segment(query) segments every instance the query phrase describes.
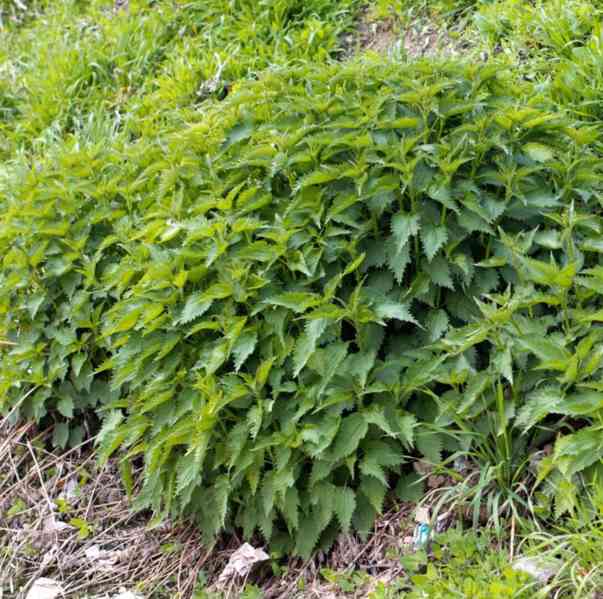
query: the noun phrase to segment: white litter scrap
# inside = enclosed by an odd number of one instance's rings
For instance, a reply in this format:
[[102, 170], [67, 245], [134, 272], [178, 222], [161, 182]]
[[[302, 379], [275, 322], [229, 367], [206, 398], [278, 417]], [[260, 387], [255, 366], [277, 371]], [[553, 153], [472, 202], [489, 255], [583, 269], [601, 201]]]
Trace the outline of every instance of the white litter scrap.
[[417, 507], [415, 515], [415, 522], [422, 524], [430, 524], [430, 513], [429, 508], [425, 507]]
[[230, 583], [235, 576], [244, 577], [248, 575], [252, 568], [255, 564], [270, 559], [270, 556], [260, 548], [255, 548], [248, 543], [245, 543], [232, 554], [226, 566], [220, 575], [218, 581], [218, 585], [224, 585]]
[[523, 557], [516, 560], [512, 567], [514, 570], [526, 573], [543, 584], [545, 584], [556, 575], [562, 565], [555, 561], [545, 561], [537, 558], [527, 557]]
[[49, 578], [39, 578], [34, 582], [26, 596], [26, 599], [54, 599], [65, 594], [61, 585], [56, 580]]
[[112, 596], [111, 599], [146, 599], [141, 595], [125, 589], [126, 588], [121, 588], [119, 593], [115, 595]]

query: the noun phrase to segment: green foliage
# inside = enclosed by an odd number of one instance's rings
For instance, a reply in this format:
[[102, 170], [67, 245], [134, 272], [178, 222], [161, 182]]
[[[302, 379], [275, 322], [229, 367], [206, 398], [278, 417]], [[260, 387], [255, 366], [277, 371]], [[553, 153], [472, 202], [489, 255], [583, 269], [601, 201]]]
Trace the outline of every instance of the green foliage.
[[0, 18], [6, 27], [0, 40], [0, 157], [5, 158], [20, 150], [60, 143], [69, 134], [103, 119], [111, 120], [110, 128], [131, 136], [155, 136], [158, 130], [174, 120], [181, 124], [198, 118], [201, 104], [221, 99], [237, 81], [255, 77], [261, 69], [305, 60], [322, 63], [340, 54], [340, 37], [351, 25], [360, 3], [356, 0], [214, 0], [180, 3], [163, 0], [129, 0], [128, 9], [114, 12], [114, 0], [76, 0], [12, 2], [8, 0], [7, 14], [0, 6]]
[[[142, 456], [145, 474], [135, 504], [163, 516], [192, 515], [208, 540], [226, 528], [239, 527], [247, 537], [261, 533], [274, 550], [308, 555], [316, 546], [329, 544], [341, 528], [367, 534], [393, 483], [400, 497], [416, 497], [421, 489], [414, 476], [398, 477], [409, 454], [437, 462], [460, 453], [487, 467], [482, 482], [469, 491], [477, 515], [483, 499], [503, 515], [528, 509], [525, 472], [539, 488], [537, 511], [546, 518], [577, 510], [580, 484], [599, 485], [603, 446], [601, 435], [601, 243], [602, 168], [595, 129], [575, 122], [578, 117], [598, 118], [587, 93], [571, 120], [533, 86], [495, 64], [472, 66], [439, 62], [405, 65], [357, 60], [345, 65], [321, 65], [339, 54], [339, 36], [349, 27], [357, 2], [227, 2], [213, 0], [179, 7], [171, 3], [131, 2], [131, 12], [111, 13], [106, 2], [87, 3], [77, 28], [69, 17], [70, 3], [45, 6], [41, 17], [12, 26], [1, 49], [5, 56], [13, 43], [20, 58], [0, 76], [0, 127], [6, 133], [0, 177], [0, 410], [54, 426], [55, 445], [78, 444], [91, 420], [99, 418], [98, 450], [102, 460], [119, 451], [130, 490], [129, 461]], [[581, 5], [572, 2], [567, 14], [578, 15], [572, 36], [590, 36]], [[553, 30], [543, 30], [568, 63], [578, 57]], [[555, 445], [533, 473], [526, 455], [548, 442]], [[562, 65], [554, 89], [565, 98]], [[197, 35], [211, 25], [212, 36]]]
[[[538, 532], [527, 537], [524, 543], [524, 551], [537, 556], [541, 559], [550, 560], [559, 565], [553, 584], [559, 596], [565, 596], [577, 599], [590, 599], [595, 598], [603, 583], [603, 577], [600, 570], [600, 555], [603, 548], [603, 530], [599, 512], [594, 514], [587, 514], [581, 513], [578, 518], [572, 519], [562, 528], [557, 526], [550, 532]], [[601, 496], [598, 496], [599, 511], [601, 507]]]
[[527, 3], [520, 0], [500, 0], [495, 2], [481, 1], [473, 18], [479, 31], [490, 44], [501, 44], [506, 51], [523, 53], [524, 61], [527, 53], [536, 61], [542, 61], [549, 57], [561, 57], [570, 55], [573, 47], [582, 44], [597, 26], [601, 13], [600, 5], [586, 0], [538, 0], [533, 3]]
[[[14, 169], [1, 236], [4, 252], [2, 308], [10, 346], [3, 359], [3, 387], [11, 405], [26, 389], [37, 388], [19, 409], [27, 417], [69, 418], [101, 403], [105, 421], [98, 439], [103, 459], [121, 447], [127, 457], [145, 456], [145, 479], [137, 504], [160, 513], [193, 513], [209, 538], [225, 526], [240, 525], [248, 536], [258, 530], [273, 543], [305, 555], [340, 526], [366, 531], [382, 506], [392, 475], [413, 443], [433, 462], [441, 458], [444, 440], [437, 432], [437, 398], [456, 394], [459, 414], [476, 417], [502, 379], [511, 383], [514, 354], [500, 361], [494, 349], [513, 346], [525, 368], [528, 351], [543, 377], [542, 358], [556, 380], [562, 357], [571, 363], [571, 350], [531, 348], [508, 332], [515, 324], [499, 296], [525, 312], [547, 303], [565, 305], [577, 268], [537, 260], [551, 252], [536, 236], [538, 227], [550, 237], [565, 239], [564, 217], [586, 174], [598, 169], [595, 158], [576, 147], [559, 119], [534, 105], [520, 109], [496, 68], [407, 67], [362, 64], [270, 74], [230, 95], [201, 122], [174, 132], [142, 155], [136, 144], [111, 148], [66, 147], [39, 170]], [[574, 445], [559, 441], [557, 467], [567, 477], [589, 466]], [[494, 293], [525, 279], [525, 285], [553, 285], [553, 290], [521, 300]], [[555, 333], [556, 319], [528, 321], [544, 340]], [[586, 428], [575, 439], [593, 456]], [[562, 150], [574, 153], [572, 166], [555, 158]], [[546, 161], [527, 148], [547, 148]], [[542, 382], [526, 375], [528, 390]], [[580, 201], [595, 202], [594, 190]], [[474, 300], [490, 291], [488, 303]], [[578, 374], [563, 386], [569, 391]], [[568, 312], [557, 318], [564, 327]]]
[[493, 546], [488, 536], [480, 536], [457, 530], [452, 530], [440, 535], [434, 550], [434, 559], [429, 561], [422, 551], [402, 559], [411, 574], [412, 588], [406, 593], [399, 595], [413, 599], [445, 599], [458, 596], [470, 599], [487, 599], [493, 597], [512, 597], [516, 599], [528, 599], [547, 596], [547, 592], [543, 591], [525, 574], [513, 570], [505, 552]]
[[552, 97], [581, 118], [599, 121], [603, 118], [603, 102], [602, 98], [603, 84], [603, 33], [598, 27], [586, 44], [573, 48], [569, 57], [561, 59], [557, 73], [552, 85]]

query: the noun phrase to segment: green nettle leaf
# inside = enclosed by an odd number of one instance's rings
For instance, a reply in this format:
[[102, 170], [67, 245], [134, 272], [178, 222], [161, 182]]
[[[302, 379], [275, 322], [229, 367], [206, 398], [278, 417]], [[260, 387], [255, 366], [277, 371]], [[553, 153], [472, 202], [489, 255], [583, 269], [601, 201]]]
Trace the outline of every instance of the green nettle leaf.
[[435, 464], [440, 462], [442, 458], [443, 444], [440, 434], [427, 431], [421, 431], [416, 434], [416, 444], [417, 448], [421, 453], [424, 456], [431, 462]]
[[521, 427], [525, 430], [529, 430], [536, 424], [552, 412], [555, 412], [556, 407], [564, 400], [564, 393], [557, 387], [547, 387], [536, 390], [528, 395], [525, 403], [520, 410], [517, 417], [517, 425]]
[[422, 476], [420, 474], [412, 472], [400, 478], [396, 487], [396, 494], [401, 501], [417, 503], [423, 498], [424, 492], [424, 484], [422, 480]]
[[53, 435], [52, 440], [53, 446], [61, 449], [65, 448], [69, 439], [70, 430], [69, 429], [69, 424], [65, 422], [55, 423], [53, 430]]
[[356, 508], [356, 499], [354, 491], [349, 488], [337, 488], [334, 492], [334, 511], [338, 521], [344, 533], [348, 532], [350, 528], [353, 514]]
[[554, 157], [554, 153], [552, 148], [543, 144], [534, 142], [531, 142], [524, 145], [523, 149], [526, 154], [533, 160], [539, 162], [546, 162], [552, 160]]
[[239, 371], [245, 362], [254, 351], [259, 337], [255, 331], [249, 331], [242, 334], [237, 340], [237, 341], [233, 347], [232, 352], [234, 359], [235, 370]]
[[427, 271], [431, 279], [436, 285], [453, 290], [454, 288], [454, 284], [452, 279], [448, 262], [443, 257], [439, 256], [433, 259]]
[[404, 414], [399, 417], [398, 422], [400, 430], [400, 434], [401, 440], [405, 446], [409, 448], [413, 446], [415, 441], [415, 429], [417, 425], [417, 421], [416, 417], [412, 414]]
[[347, 457], [356, 450], [360, 442], [366, 435], [368, 431], [368, 422], [362, 414], [355, 413], [343, 418], [333, 446], [332, 452], [330, 457], [333, 461], [337, 461]]
[[395, 240], [397, 252], [400, 252], [407, 244], [410, 238], [418, 233], [420, 228], [420, 220], [417, 215], [398, 213], [392, 217], [391, 225], [391, 229]]
[[448, 240], [448, 235], [446, 227], [442, 226], [425, 225], [421, 230], [421, 239], [426, 257], [431, 261]]
[[594, 426], [580, 430], [576, 433], [560, 437], [555, 445], [554, 454], [555, 461], [559, 469], [566, 477], [570, 477], [591, 465], [603, 459], [603, 436], [601, 428]]
[[319, 515], [313, 509], [309, 514], [300, 521], [298, 533], [296, 537], [297, 541], [295, 548], [295, 552], [299, 555], [305, 558], [309, 557], [316, 546], [319, 540], [322, 530], [320, 527]]
[[428, 333], [430, 341], [434, 342], [441, 338], [446, 332], [449, 326], [449, 319], [447, 313], [443, 310], [436, 310], [430, 312], [425, 323], [425, 327]]
[[73, 399], [69, 398], [61, 398], [57, 403], [57, 409], [60, 414], [64, 417], [68, 419], [73, 418], [74, 408], [74, 403]]
[[382, 407], [374, 406], [362, 412], [362, 414], [368, 423], [376, 426], [387, 435], [394, 437], [396, 434], [392, 428]]
[[390, 301], [384, 301], [375, 305], [375, 315], [382, 321], [385, 319], [394, 319], [419, 325], [410, 312], [408, 304], [406, 304]]
[[558, 342], [548, 339], [545, 337], [532, 336], [528, 337], [522, 337], [517, 340], [520, 346], [531, 352], [543, 362], [543, 366], [549, 368], [553, 367], [557, 370], [565, 370], [567, 364], [572, 355]]
[[361, 480], [360, 490], [366, 497], [373, 508], [378, 514], [382, 511], [384, 501], [388, 488], [386, 484], [371, 476], [362, 476], [362, 482]]
[[186, 324], [202, 316], [212, 306], [212, 300], [205, 299], [203, 293], [197, 293], [188, 297], [188, 298], [177, 321], [179, 323]]
[[511, 350], [509, 346], [502, 351], [498, 350], [494, 357], [493, 363], [498, 372], [512, 385], [513, 383], [513, 368]]
[[190, 485], [198, 481], [201, 475], [202, 462], [205, 456], [205, 450], [206, 444], [198, 448], [189, 450], [189, 452], [179, 458], [176, 467], [176, 488], [177, 492], [181, 492]]
[[325, 330], [328, 322], [327, 319], [318, 319], [309, 321], [306, 325], [305, 331], [297, 341], [293, 357], [293, 375], [297, 376], [304, 367], [316, 349], [317, 343], [319, 339]]
[[319, 305], [321, 301], [321, 296], [313, 293], [297, 292], [288, 292], [267, 299], [266, 302], [271, 305], [282, 306], [290, 309], [297, 313], [301, 313], [312, 307]]
[[394, 275], [397, 283], [401, 283], [403, 279], [405, 271], [411, 260], [409, 248], [406, 246], [401, 249], [397, 249], [396, 245], [392, 243], [388, 250], [386, 259], [388, 266]]
[[322, 349], [315, 351], [311, 358], [310, 367], [322, 376], [318, 389], [318, 395], [322, 395], [335, 375], [347, 355], [348, 347], [348, 343], [334, 343]]

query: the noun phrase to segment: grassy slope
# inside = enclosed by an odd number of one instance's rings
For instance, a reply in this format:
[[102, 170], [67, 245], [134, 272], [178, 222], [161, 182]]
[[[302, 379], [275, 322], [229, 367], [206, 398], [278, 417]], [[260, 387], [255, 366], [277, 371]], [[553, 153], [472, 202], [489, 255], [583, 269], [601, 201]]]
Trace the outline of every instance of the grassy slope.
[[[216, 102], [243, 79], [253, 78], [269, 67], [293, 65], [301, 61], [324, 62], [341, 58], [344, 35], [352, 33], [362, 11], [358, 0], [278, 0], [274, 1], [232, 0], [130, 2], [129, 12], [114, 13], [111, 2], [64, 0], [30, 3], [24, 12], [10, 0], [4, 0], [0, 44], [0, 178], [14, 169], [28, 168], [77, 147], [103, 148], [105, 155], [119, 156], [125, 151], [145, 152], [157, 139], [185, 124], [201, 120], [208, 103]], [[557, 0], [533, 4], [515, 0], [475, 3], [378, 0], [372, 4], [369, 20], [387, 20], [387, 45], [404, 61], [403, 33], [418, 23], [447, 30], [457, 51], [475, 58], [495, 55], [517, 71], [517, 76], [535, 81], [556, 100], [564, 102], [579, 115], [595, 121], [602, 116], [599, 88], [594, 74], [603, 68], [598, 61], [600, 6], [595, 0]], [[402, 578], [388, 589], [361, 575], [323, 570], [323, 576], [334, 593], [359, 593], [373, 587], [372, 597], [449, 597], [534, 596], [530, 589], [521, 594], [526, 581], [509, 571], [508, 551], [491, 550], [488, 539], [449, 537], [443, 557], [413, 579], [414, 589], [408, 595], [408, 579]], [[587, 537], [571, 534], [558, 540], [533, 539], [553, 545], [564, 540], [567, 561], [575, 570], [567, 572], [567, 596], [594, 597], [587, 573], [595, 564], [602, 537], [594, 526]], [[590, 36], [579, 69], [574, 66], [576, 40], [587, 40]], [[461, 40], [469, 40], [469, 47], [459, 51]], [[354, 48], [356, 37], [345, 43]], [[583, 589], [574, 588], [586, 580]]]

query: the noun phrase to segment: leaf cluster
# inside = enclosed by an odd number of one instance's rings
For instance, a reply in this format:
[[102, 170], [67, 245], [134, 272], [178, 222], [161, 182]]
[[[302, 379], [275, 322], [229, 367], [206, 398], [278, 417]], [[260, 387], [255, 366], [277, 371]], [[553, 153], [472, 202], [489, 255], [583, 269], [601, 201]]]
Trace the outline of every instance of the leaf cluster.
[[[320, 542], [328, 544], [340, 530], [368, 531], [408, 453], [417, 452], [433, 462], [462, 446], [454, 437], [441, 434], [443, 419], [476, 422], [503, 391], [503, 414], [516, 409], [519, 424], [530, 430], [552, 411], [591, 425], [559, 440], [552, 467], [567, 479], [590, 467], [598, 450], [597, 361], [589, 356], [597, 341], [598, 296], [600, 161], [576, 141], [577, 133], [536, 99], [531, 102], [496, 67], [422, 63], [404, 67], [359, 61], [346, 66], [276, 70], [236, 89], [219, 105], [209, 105], [201, 120], [166, 131], [153, 143], [127, 141], [117, 134], [111, 147], [75, 141], [56, 147], [41, 166], [14, 162], [4, 185], [4, 211], [0, 224], [0, 311], [5, 339], [0, 380], [4, 410], [18, 405], [22, 417], [56, 420], [55, 440], [60, 446], [81, 436], [81, 416], [95, 408], [103, 420], [98, 449], [104, 459], [120, 448], [125, 469], [136, 456], [144, 457], [144, 485], [136, 503], [161, 515], [191, 514], [209, 538], [225, 527], [240, 526], [248, 537], [258, 531], [277, 549], [307, 555]], [[451, 405], [458, 420], [446, 416]]]

